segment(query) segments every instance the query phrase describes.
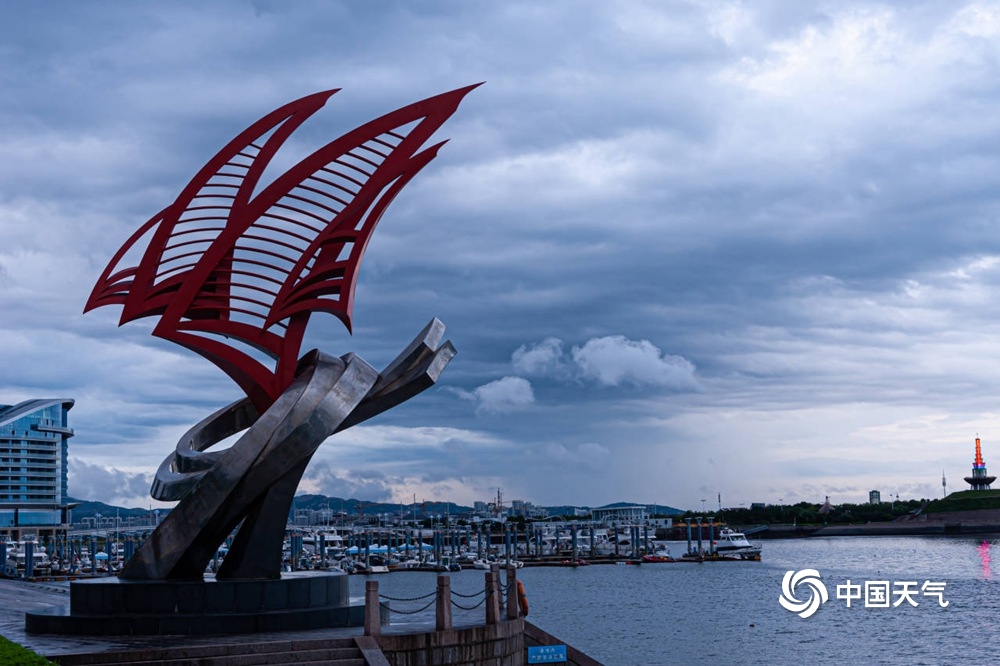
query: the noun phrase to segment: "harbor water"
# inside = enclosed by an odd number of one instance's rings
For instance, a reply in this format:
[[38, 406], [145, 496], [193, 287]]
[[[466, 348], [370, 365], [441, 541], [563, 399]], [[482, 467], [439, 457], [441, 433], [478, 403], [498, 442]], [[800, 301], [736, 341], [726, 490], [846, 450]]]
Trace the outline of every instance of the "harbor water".
[[[525, 568], [517, 570], [530, 602], [530, 621], [609, 666], [710, 663], [747, 664], [892, 664], [993, 663], [1000, 653], [1000, 534], [981, 537], [848, 537], [765, 541], [762, 562], [673, 563]], [[437, 573], [400, 572], [377, 576], [381, 595], [393, 598], [389, 606], [409, 614], [392, 613], [392, 626], [400, 628], [433, 622], [433, 606], [418, 610], [432, 598], [409, 601], [434, 590]], [[793, 601], [806, 602], [816, 594], [818, 606], [813, 614], [804, 618], [779, 604], [785, 572], [815, 569], [829, 597], [821, 604], [818, 587], [806, 580], [790, 590]], [[451, 586], [457, 603], [470, 607], [482, 599], [471, 596], [483, 588], [484, 571], [468, 570], [451, 574]], [[483, 622], [483, 607], [470, 610], [453, 609], [455, 624]], [[351, 579], [352, 596], [363, 596], [365, 576]], [[888, 590], [888, 607], [883, 607], [879, 589]], [[683, 551], [683, 544], [671, 544], [675, 556]]]

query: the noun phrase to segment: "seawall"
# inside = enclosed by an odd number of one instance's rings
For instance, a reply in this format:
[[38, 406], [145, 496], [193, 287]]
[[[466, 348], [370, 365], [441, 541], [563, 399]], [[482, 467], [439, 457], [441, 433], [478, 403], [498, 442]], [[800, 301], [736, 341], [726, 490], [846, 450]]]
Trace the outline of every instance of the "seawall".
[[894, 521], [873, 523], [861, 525], [847, 525], [825, 526], [815, 531], [812, 536], [908, 535], [949, 535], [978, 534], [1000, 532], [1000, 509], [983, 509], [968, 511], [932, 513], [913, 516], [905, 516]]

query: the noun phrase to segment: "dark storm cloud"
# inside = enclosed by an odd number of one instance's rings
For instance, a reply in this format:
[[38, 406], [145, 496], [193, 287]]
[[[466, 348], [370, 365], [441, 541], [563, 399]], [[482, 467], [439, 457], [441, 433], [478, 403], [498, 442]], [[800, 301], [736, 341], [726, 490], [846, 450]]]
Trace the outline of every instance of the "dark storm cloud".
[[[443, 320], [459, 352], [437, 388], [323, 447], [305, 486], [400, 499], [437, 492], [466, 503], [504, 491], [540, 503], [599, 503], [622, 499], [692, 506], [712, 483], [733, 502], [845, 493], [833, 500], [861, 500], [867, 486], [930, 488], [943, 466], [962, 474], [973, 432], [1000, 441], [996, 410], [1000, 226], [998, 212], [1000, 12], [990, 2], [884, 4], [860, 1], [838, 3], [589, 2], [576, 4], [267, 2], [18, 5], [0, 29], [0, 402], [50, 395], [75, 398], [73, 456], [92, 465], [147, 476], [188, 426], [239, 395], [234, 384], [199, 357], [151, 336], [147, 320], [119, 327], [112, 307], [80, 315], [90, 289], [116, 248], [145, 220], [173, 200], [196, 170], [236, 133], [274, 107], [319, 89], [342, 88], [289, 142], [275, 162], [283, 167], [359, 123], [425, 96], [485, 80], [438, 134], [450, 143], [390, 207], [372, 239], [359, 278], [353, 338], [332, 317], [314, 316], [305, 345], [340, 354], [353, 350], [381, 368], [435, 315]], [[861, 474], [859, 466], [805, 463], [829, 459], [859, 461], [870, 447], [890, 448], [912, 464]]]
[[153, 477], [149, 474], [129, 473], [113, 467], [91, 464], [78, 458], [71, 457], [69, 463], [69, 495], [75, 498], [88, 500], [96, 498], [107, 503], [119, 504], [123, 503], [127, 508], [142, 507], [146, 502], [134, 503], [136, 498], [147, 494]]

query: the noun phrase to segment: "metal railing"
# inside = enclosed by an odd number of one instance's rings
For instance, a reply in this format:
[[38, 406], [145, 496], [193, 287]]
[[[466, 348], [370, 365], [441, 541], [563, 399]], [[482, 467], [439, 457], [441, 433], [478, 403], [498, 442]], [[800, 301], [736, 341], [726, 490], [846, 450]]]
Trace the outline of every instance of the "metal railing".
[[[435, 606], [435, 631], [444, 631], [452, 629], [452, 606], [464, 611], [471, 611], [485, 605], [485, 624], [496, 624], [500, 621], [502, 611], [506, 610], [506, 620], [515, 619], [521, 616], [517, 588], [516, 567], [506, 566], [506, 582], [501, 584], [500, 566], [495, 566], [489, 571], [485, 572], [483, 589], [467, 594], [451, 590], [451, 576], [444, 574], [438, 576], [436, 590], [417, 597], [401, 598], [380, 595], [378, 580], [368, 580], [365, 585], [365, 636], [378, 636], [381, 632], [383, 609], [390, 618], [392, 614], [414, 615]], [[393, 608], [389, 602], [408, 604], [423, 604], [414, 608]], [[463, 603], [456, 601], [452, 596], [471, 601]], [[478, 600], [475, 604], [468, 605], [472, 600]]]

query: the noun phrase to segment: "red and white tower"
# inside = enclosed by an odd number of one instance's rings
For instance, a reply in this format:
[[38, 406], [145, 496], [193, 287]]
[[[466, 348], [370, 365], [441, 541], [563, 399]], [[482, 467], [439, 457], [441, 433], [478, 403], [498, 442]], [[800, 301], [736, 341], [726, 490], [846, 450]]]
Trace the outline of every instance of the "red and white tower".
[[981, 445], [980, 438], [976, 436], [975, 443], [975, 458], [973, 462], [972, 475], [963, 479], [970, 484], [972, 490], [985, 490], [990, 489], [991, 482], [995, 481], [996, 477], [988, 475], [987, 469], [981, 453]]

